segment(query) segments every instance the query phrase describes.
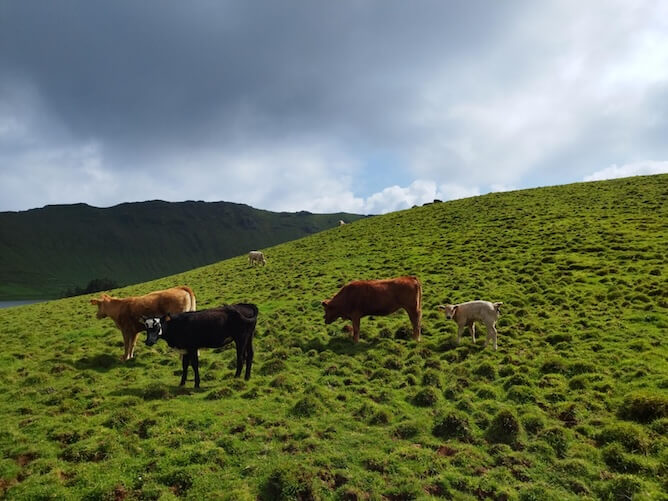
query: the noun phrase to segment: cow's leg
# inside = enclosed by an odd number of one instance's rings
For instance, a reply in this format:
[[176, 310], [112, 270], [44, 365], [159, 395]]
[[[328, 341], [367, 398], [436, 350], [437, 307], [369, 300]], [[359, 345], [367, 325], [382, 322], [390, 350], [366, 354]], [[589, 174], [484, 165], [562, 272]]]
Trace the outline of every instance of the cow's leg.
[[182, 375], [180, 383], [180, 386], [183, 386], [185, 384], [187, 377], [188, 367], [190, 363], [190, 354], [191, 353], [187, 352], [182, 354]]
[[131, 346], [131, 334], [128, 333], [122, 330], [122, 334], [124, 343], [124, 354], [121, 358], [121, 361], [126, 361], [130, 358]]
[[351, 319], [352, 320], [353, 334], [353, 339], [355, 343], [359, 342], [360, 330], [360, 316], [358, 315], [353, 315]]
[[129, 358], [134, 358], [134, 352], [138, 337], [139, 337], [139, 333], [135, 333], [130, 336], [129, 344], [130, 342], [129, 351]]
[[476, 340], [475, 335], [476, 331], [476, 327], [474, 322], [471, 322], [469, 325], [469, 329], [472, 337], [472, 341], [475, 345]]
[[464, 332], [466, 328], [466, 325], [461, 325], [463, 326], [458, 326], [457, 340], [457, 344], [460, 344], [461, 340], [461, 337]]
[[246, 365], [245, 380], [249, 380], [251, 373], [251, 368], [253, 360], [254, 353], [253, 346], [253, 337], [251, 333], [251, 336], [248, 338], [246, 350]]
[[245, 348], [242, 344], [240, 340], [235, 339], [235, 343], [237, 354], [237, 365], [235, 375], [235, 377], [239, 377], [241, 373], [244, 359], [244, 352]]
[[494, 344], [494, 349], [496, 352], [497, 348], [497, 333], [494, 321], [492, 324], [488, 326], [488, 338], [491, 334]]
[[408, 314], [412, 324], [413, 330], [413, 339], [417, 341], [421, 340], [420, 339], [421, 321], [421, 312], [414, 310], [406, 310]]
[[199, 365], [198, 354], [198, 350], [194, 350], [190, 355], [190, 359], [192, 367], [193, 367], [195, 383], [194, 387], [199, 389], [200, 385]]
[[486, 348], [487, 347], [492, 336], [492, 332], [490, 328], [489, 324], [486, 324], [487, 332], [486, 341], [485, 339], [484, 348]]

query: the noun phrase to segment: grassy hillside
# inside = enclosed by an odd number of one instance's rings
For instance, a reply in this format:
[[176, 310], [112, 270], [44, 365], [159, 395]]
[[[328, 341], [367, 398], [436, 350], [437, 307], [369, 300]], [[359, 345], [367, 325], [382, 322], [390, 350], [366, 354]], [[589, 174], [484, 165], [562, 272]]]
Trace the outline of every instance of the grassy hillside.
[[49, 298], [60, 297], [65, 290], [84, 287], [94, 278], [108, 278], [121, 285], [133, 284], [183, 271], [242, 254], [253, 249], [266, 247], [298, 238], [336, 226], [339, 219], [352, 222], [362, 216], [347, 214], [277, 213], [255, 209], [246, 205], [223, 202], [189, 202], [175, 203], [153, 201], [123, 204], [110, 208], [96, 208], [84, 204], [53, 206], [21, 212], [0, 212], [0, 299]]
[[[254, 301], [260, 308], [253, 376], [249, 382], [233, 379], [234, 350], [202, 352], [202, 389], [179, 388], [179, 358], [163, 344], [137, 347], [137, 360], [122, 365], [122, 337], [109, 320], [97, 321], [87, 298], [76, 298], [0, 311], [1, 355], [0, 495], [12, 499], [420, 499], [434, 497], [462, 500], [668, 499], [668, 265], [668, 175], [495, 194], [428, 206], [359, 221], [270, 249], [271, 263], [265, 268], [248, 268], [242, 256], [186, 273], [116, 291], [123, 296], [183, 283], [194, 287], [200, 308], [238, 301]], [[362, 321], [361, 342], [354, 346], [342, 320], [325, 327], [320, 302], [351, 279], [393, 276], [406, 273], [419, 275], [423, 284], [424, 339], [418, 344], [410, 339], [410, 324], [405, 313]], [[479, 298], [504, 301], [497, 353], [466, 337], [458, 347], [453, 340], [457, 328], [436, 311], [437, 304]]]

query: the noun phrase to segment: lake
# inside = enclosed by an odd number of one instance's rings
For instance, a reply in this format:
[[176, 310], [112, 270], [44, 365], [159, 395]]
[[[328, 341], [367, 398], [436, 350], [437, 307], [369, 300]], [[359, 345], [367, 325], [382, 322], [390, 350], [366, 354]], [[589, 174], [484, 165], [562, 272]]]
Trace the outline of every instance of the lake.
[[0, 309], [13, 307], [31, 304], [43, 302], [48, 301], [44, 299], [33, 299], [31, 300], [24, 300], [4, 301], [0, 301]]

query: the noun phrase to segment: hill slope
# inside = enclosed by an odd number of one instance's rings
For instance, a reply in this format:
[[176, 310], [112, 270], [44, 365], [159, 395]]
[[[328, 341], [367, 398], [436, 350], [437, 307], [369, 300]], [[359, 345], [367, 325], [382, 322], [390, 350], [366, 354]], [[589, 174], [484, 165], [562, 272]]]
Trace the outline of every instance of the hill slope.
[[[196, 290], [199, 308], [240, 301], [254, 301], [260, 308], [253, 375], [249, 382], [233, 379], [234, 350], [203, 352], [201, 359], [202, 390], [178, 387], [179, 358], [162, 343], [148, 349], [141, 341], [134, 361], [121, 365], [122, 338], [109, 320], [97, 321], [86, 298], [75, 298], [0, 311], [1, 355], [0, 494], [12, 499], [58, 498], [63, 499], [413, 499], [434, 496], [464, 500], [666, 499], [668, 492], [668, 299], [666, 238], [668, 234], [668, 176], [663, 175], [497, 194], [433, 205], [367, 219], [269, 249], [273, 261], [265, 268], [248, 268], [242, 257], [118, 291], [121, 296], [186, 283]], [[361, 342], [354, 346], [340, 321], [325, 327], [320, 302], [350, 279], [415, 274], [423, 281], [423, 341], [410, 340], [410, 323], [403, 312], [387, 317], [362, 320]], [[455, 325], [436, 312], [437, 304], [479, 298], [504, 301], [497, 353], [466, 337], [458, 347], [454, 341]]]
[[53, 298], [74, 287], [84, 287], [94, 278], [109, 278], [122, 285], [136, 283], [183, 271], [245, 253], [251, 249], [262, 248], [295, 239], [336, 226], [339, 219], [354, 221], [362, 216], [346, 214], [276, 213], [252, 208], [246, 205], [223, 202], [189, 202], [175, 203], [153, 201], [123, 204], [109, 208], [96, 208], [84, 204], [53, 206], [21, 212], [1, 212], [0, 220], [0, 299]]

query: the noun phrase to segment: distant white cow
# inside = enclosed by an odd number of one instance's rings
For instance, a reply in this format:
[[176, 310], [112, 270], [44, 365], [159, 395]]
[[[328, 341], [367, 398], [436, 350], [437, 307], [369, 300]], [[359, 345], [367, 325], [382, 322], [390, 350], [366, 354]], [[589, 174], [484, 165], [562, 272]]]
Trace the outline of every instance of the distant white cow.
[[346, 224], [345, 221], [341, 220], [338, 221], [339, 226], [342, 226]]
[[248, 257], [249, 263], [252, 267], [256, 264], [262, 264], [263, 266], [266, 265], [266, 260], [264, 254], [260, 251], [250, 251]]

